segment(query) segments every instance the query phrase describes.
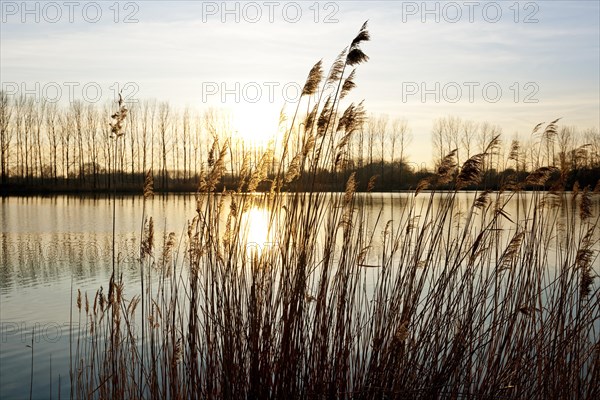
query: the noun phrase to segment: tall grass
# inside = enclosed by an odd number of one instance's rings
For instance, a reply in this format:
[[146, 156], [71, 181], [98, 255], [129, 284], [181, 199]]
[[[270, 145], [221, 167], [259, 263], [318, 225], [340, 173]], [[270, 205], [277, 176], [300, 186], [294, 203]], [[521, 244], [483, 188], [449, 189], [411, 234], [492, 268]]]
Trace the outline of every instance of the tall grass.
[[[600, 291], [597, 284], [598, 216], [591, 216], [591, 190], [538, 192], [526, 196], [519, 190], [523, 183], [544, 185], [545, 170], [535, 171], [526, 182], [507, 182], [502, 192], [474, 192], [467, 208], [459, 202], [458, 189], [481, 180], [485, 158], [494, 154], [500, 138], [494, 138], [484, 153], [475, 155], [459, 168], [452, 152], [441, 163], [436, 176], [421, 183], [389, 220], [370, 225], [364, 206], [370, 197], [356, 193], [356, 175], [344, 176], [346, 191], [335, 195], [318, 192], [317, 170], [344, 164], [347, 142], [365, 115], [361, 103], [339, 111], [341, 101], [354, 86], [354, 71], [348, 69], [368, 59], [359, 46], [370, 37], [365, 24], [349, 47], [342, 52], [324, 77], [321, 61], [312, 68], [303, 91], [308, 112], [301, 118], [298, 104], [290, 125], [303, 118], [301, 136], [292, 141], [291, 129], [286, 133], [276, 175], [268, 177], [265, 169], [273, 162], [270, 148], [257, 166], [244, 165], [240, 186], [217, 194], [214, 190], [225, 172], [227, 144], [216, 141], [196, 197], [196, 211], [182, 236], [166, 235], [157, 247], [152, 218], [143, 221], [140, 254], [141, 294], [128, 298], [117, 268], [108, 288], [90, 296], [79, 293], [76, 305], [83, 328], [79, 332], [74, 358], [73, 385], [76, 398], [358, 398], [599, 398], [600, 389]], [[256, 208], [266, 212], [269, 246], [252, 247], [249, 213]], [[519, 214], [511, 216], [505, 209], [510, 200], [520, 202]], [[435, 186], [455, 182], [455, 191], [436, 193]], [[261, 194], [252, 193], [262, 183], [271, 189]], [[311, 177], [309, 187], [300, 187], [300, 177]], [[151, 195], [150, 177], [143, 193]]]

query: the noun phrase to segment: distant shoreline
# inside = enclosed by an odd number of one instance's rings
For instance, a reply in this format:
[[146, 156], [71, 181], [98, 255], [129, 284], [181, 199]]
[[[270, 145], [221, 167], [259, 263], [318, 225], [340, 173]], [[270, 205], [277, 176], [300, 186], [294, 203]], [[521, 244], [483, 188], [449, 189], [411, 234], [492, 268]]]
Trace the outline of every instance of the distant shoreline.
[[[44, 197], [63, 196], [103, 198], [107, 198], [114, 195], [121, 197], [132, 197], [143, 196], [143, 191], [140, 189], [129, 188], [122, 190], [120, 189], [116, 191], [103, 189], [96, 190], [73, 188], [68, 189], [62, 188], [55, 189], [41, 188], [43, 189], [21, 187], [12, 189], [0, 191], [0, 197], [4, 198], [15, 197]], [[491, 188], [476, 187], [460, 189], [446, 188], [429, 189], [421, 191], [421, 193], [442, 192], [471, 192], [488, 190], [494, 192], [499, 191], [499, 188]], [[182, 189], [164, 191], [160, 190], [155, 191], [154, 195], [158, 197], [165, 197], [171, 195], [182, 195], [207, 194], [207, 192], [198, 192], [195, 190]], [[391, 194], [414, 193], [416, 189], [407, 189], [385, 190], [357, 190], [356, 193], [366, 194], [370, 193], [377, 194]], [[520, 190], [522, 192], [548, 192], [552, 191], [549, 187], [543, 188], [528, 187]], [[332, 190], [320, 190], [318, 193], [343, 193], [343, 190]], [[252, 192], [240, 192], [240, 194], [265, 194], [269, 191], [259, 191]], [[279, 192], [283, 194], [302, 193], [306, 191], [297, 192], [292, 190]], [[223, 187], [211, 193], [218, 194], [222, 194]], [[565, 192], [571, 192], [573, 187], [562, 190]], [[507, 190], [508, 193], [513, 190]]]

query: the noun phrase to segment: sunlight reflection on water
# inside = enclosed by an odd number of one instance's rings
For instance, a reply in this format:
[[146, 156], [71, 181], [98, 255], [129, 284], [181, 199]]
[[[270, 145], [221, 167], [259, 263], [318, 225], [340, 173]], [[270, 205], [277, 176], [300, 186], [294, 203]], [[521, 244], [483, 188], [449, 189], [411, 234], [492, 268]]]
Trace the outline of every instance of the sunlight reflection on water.
[[240, 233], [241, 237], [241, 242], [245, 243], [246, 253], [250, 256], [260, 256], [266, 247], [272, 245], [274, 238], [269, 228], [270, 212], [265, 208], [261, 208], [255, 206], [243, 214], [241, 221], [241, 229]]

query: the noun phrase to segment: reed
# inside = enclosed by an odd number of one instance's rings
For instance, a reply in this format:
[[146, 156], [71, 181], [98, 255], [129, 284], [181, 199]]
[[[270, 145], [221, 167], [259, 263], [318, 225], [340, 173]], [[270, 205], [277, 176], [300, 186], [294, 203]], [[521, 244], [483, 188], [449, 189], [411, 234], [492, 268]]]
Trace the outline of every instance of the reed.
[[[356, 193], [356, 174], [344, 175], [345, 192], [327, 195], [318, 191], [318, 169], [343, 162], [349, 138], [364, 115], [361, 104], [337, 110], [354, 86], [355, 72], [346, 70], [368, 59], [359, 46], [370, 37], [365, 23], [348, 48], [339, 55], [324, 80], [321, 60], [310, 71], [302, 95], [308, 113], [302, 117], [299, 103], [284, 138], [275, 174], [266, 173], [274, 161], [271, 148], [254, 168], [244, 163], [243, 180], [235, 190], [215, 191], [225, 171], [228, 144], [214, 141], [209, 164], [196, 195], [196, 212], [181, 235], [165, 234], [161, 250], [155, 246], [153, 218], [142, 220], [139, 260], [141, 291], [129, 298], [117, 264], [106, 294], [101, 287], [90, 302], [77, 295], [77, 313], [86, 323], [78, 336], [72, 363], [78, 367], [72, 378], [76, 398], [202, 399], [211, 398], [599, 398], [600, 388], [600, 290], [594, 279], [598, 272], [598, 217], [591, 214], [592, 191], [585, 189], [573, 198], [563, 191], [537, 192], [526, 198], [519, 183], [510, 182], [499, 192], [474, 192], [469, 205], [460, 204], [457, 190], [481, 180], [485, 158], [493, 154], [500, 138], [493, 138], [486, 151], [457, 166], [455, 150], [442, 160], [435, 177], [422, 182], [389, 221], [379, 219], [372, 226], [364, 212], [369, 196]], [[254, 209], [266, 212], [268, 245], [254, 246], [248, 219]], [[524, 183], [543, 185], [550, 169], [533, 172]], [[509, 215], [505, 206], [516, 199], [524, 208], [518, 215]], [[291, 140], [295, 119], [303, 121], [297, 141]], [[151, 172], [143, 192], [151, 196]], [[436, 187], [450, 184], [455, 190], [437, 192]], [[262, 194], [254, 192], [261, 184], [271, 188]], [[566, 221], [557, 235], [557, 221]]]

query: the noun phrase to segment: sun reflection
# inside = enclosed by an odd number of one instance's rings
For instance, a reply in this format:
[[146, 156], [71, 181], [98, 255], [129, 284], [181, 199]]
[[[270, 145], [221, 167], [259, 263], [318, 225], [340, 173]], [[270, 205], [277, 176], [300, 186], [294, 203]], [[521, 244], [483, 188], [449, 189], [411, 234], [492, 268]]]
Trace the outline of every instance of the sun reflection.
[[264, 250], [272, 246], [274, 241], [273, 236], [269, 230], [269, 226], [270, 214], [266, 208], [253, 207], [242, 216], [241, 227], [242, 242], [244, 242], [249, 256], [255, 252], [260, 256]]

